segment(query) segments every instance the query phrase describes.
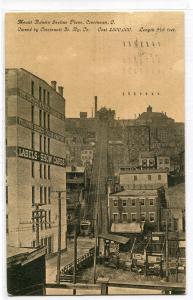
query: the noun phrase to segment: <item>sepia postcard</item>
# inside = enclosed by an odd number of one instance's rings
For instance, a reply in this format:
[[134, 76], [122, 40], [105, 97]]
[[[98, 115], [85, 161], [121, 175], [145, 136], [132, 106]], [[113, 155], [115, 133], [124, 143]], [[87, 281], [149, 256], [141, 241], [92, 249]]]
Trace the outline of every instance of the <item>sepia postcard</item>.
[[180, 11], [146, 11], [140, 12], [101, 12], [5, 13], [5, 97], [6, 119], [6, 225], [7, 247], [7, 292], [9, 296], [59, 295], [139, 295], [154, 294], [177, 295], [186, 293], [185, 179], [184, 106], [184, 13]]

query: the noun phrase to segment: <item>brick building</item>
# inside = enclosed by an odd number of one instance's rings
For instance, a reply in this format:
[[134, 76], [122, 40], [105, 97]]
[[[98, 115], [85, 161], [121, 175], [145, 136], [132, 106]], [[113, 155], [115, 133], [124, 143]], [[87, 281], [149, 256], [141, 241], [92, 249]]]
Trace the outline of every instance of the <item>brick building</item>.
[[162, 187], [167, 188], [168, 186], [168, 178], [167, 171], [165, 170], [148, 169], [146, 170], [139, 170], [135, 170], [125, 171], [121, 171], [119, 175], [120, 185], [122, 188], [127, 189], [156, 189]]
[[115, 193], [110, 194], [109, 197], [108, 213], [111, 231], [113, 232], [128, 233], [137, 233], [135, 229], [141, 227], [142, 232], [144, 223], [149, 224], [155, 230], [160, 230], [162, 209], [166, 206], [165, 195], [164, 188], [159, 189], [131, 189], [125, 190]]
[[[65, 100], [63, 96], [63, 87], [59, 87], [56, 91], [56, 82], [52, 81], [50, 85], [43, 80], [23, 69], [6, 69], [6, 147], [7, 155], [6, 159], [7, 191], [7, 223], [8, 245], [18, 247], [27, 247], [36, 246], [36, 227], [35, 210], [36, 204], [41, 204], [41, 212], [38, 213], [39, 219], [39, 224], [40, 244], [47, 246], [47, 254], [57, 252], [58, 212], [58, 206], [56, 195], [52, 193], [52, 190], [66, 190], [66, 175], [65, 171], [66, 163], [65, 136]], [[62, 218], [62, 249], [66, 249], [66, 196], [64, 192], [62, 195], [62, 206], [61, 210]]]

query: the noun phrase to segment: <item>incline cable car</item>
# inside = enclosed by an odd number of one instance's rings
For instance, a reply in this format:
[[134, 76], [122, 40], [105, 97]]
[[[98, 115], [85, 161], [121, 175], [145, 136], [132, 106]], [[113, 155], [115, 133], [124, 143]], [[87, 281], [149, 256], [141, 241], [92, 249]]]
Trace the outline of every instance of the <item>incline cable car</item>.
[[91, 232], [91, 221], [86, 219], [85, 219], [81, 221], [80, 224], [80, 235], [85, 236], [89, 236]]

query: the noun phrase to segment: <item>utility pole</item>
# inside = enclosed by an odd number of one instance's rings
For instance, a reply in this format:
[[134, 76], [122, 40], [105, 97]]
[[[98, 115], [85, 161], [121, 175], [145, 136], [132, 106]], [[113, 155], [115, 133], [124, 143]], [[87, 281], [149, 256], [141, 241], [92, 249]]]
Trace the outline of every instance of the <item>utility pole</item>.
[[[80, 211], [77, 210], [80, 210], [80, 206], [78, 205], [77, 205], [76, 201], [76, 197], [75, 196], [74, 203], [75, 218], [74, 223], [74, 260], [73, 277], [73, 284], [76, 284], [76, 280], [77, 266], [77, 221], [79, 222]], [[78, 202], [79, 204], [79, 188], [77, 191], [77, 196]], [[73, 289], [73, 295], [76, 295], [76, 289]]]
[[178, 282], [178, 275], [179, 261], [179, 237], [177, 233], [177, 243], [176, 258], [176, 282]]
[[166, 261], [165, 259], [166, 263], [166, 280], [168, 283], [169, 279], [169, 269], [168, 262], [169, 264], [168, 259], [168, 210], [166, 210], [166, 251], [165, 253], [166, 257]]
[[45, 210], [38, 208], [43, 205], [39, 203], [36, 203], [35, 206], [34, 216], [32, 218], [33, 223], [35, 219], [35, 226], [36, 230], [35, 228], [36, 234], [36, 246], [37, 248], [40, 247], [39, 229], [40, 222], [42, 222], [42, 217], [41, 213], [44, 212], [45, 212]]
[[54, 190], [56, 191], [51, 191], [57, 193], [58, 195], [58, 243], [57, 260], [57, 272], [56, 279], [58, 285], [60, 282], [60, 276], [61, 260], [61, 195], [63, 192], [67, 192], [65, 190], [61, 191], [60, 191]]
[[95, 285], [96, 281], [96, 268], [97, 252], [98, 236], [98, 214], [97, 212], [96, 219], [96, 225], [95, 240], [95, 244], [94, 259], [94, 267], [93, 271], [94, 273], [93, 278], [93, 282]]
[[95, 234], [95, 243], [94, 260], [93, 277], [93, 281], [95, 285], [96, 281], [96, 264], [98, 248], [98, 237], [99, 215], [99, 199], [100, 181], [101, 166], [102, 148], [102, 142], [100, 146], [99, 161], [100, 159], [99, 164], [98, 172], [97, 177], [98, 175], [97, 181], [96, 198], [96, 217]]

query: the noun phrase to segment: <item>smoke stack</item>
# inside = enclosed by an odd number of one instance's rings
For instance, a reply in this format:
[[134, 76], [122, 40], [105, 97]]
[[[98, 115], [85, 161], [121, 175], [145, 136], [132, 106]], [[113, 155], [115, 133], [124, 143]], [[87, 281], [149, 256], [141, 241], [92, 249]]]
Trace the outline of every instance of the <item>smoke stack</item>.
[[55, 91], [56, 89], [57, 82], [55, 81], [51, 81], [51, 86]]
[[95, 106], [94, 115], [96, 118], [97, 108], [97, 104], [98, 100], [96, 95], [94, 99], [95, 99]]
[[58, 92], [63, 98], [63, 88], [64, 90], [63, 86], [58, 86]]

